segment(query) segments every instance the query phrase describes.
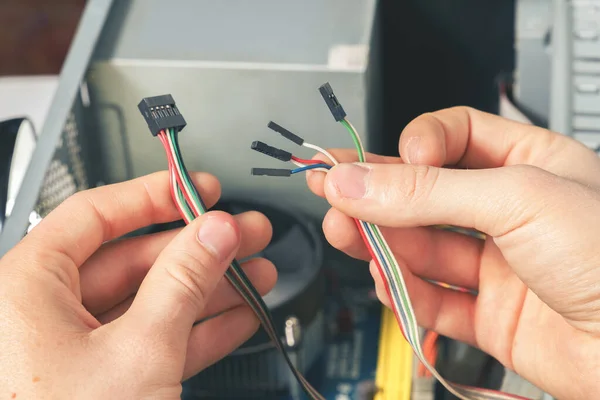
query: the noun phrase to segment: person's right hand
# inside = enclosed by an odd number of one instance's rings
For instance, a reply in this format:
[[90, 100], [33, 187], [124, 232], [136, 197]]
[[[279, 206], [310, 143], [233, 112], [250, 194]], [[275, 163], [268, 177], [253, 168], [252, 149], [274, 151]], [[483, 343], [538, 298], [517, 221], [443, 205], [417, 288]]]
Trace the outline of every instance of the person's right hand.
[[[402, 268], [419, 324], [447, 336], [479, 347], [528, 380], [559, 399], [600, 399], [600, 230], [600, 160], [596, 154], [571, 138], [462, 107], [424, 115], [409, 124], [402, 133], [399, 147], [401, 159], [367, 154], [367, 164], [355, 164], [356, 153], [349, 150], [332, 150], [341, 163], [326, 174], [314, 172], [308, 176], [309, 187], [318, 195], [325, 196], [333, 208], [324, 219], [324, 232], [332, 245], [354, 257], [371, 260], [350, 217], [354, 217], [386, 227], [382, 230]], [[456, 233], [427, 228], [440, 223], [476, 229], [489, 235], [485, 242]], [[478, 291], [476, 296], [439, 287], [420, 278], [446, 282]], [[380, 276], [371, 264], [380, 299], [389, 305]]]

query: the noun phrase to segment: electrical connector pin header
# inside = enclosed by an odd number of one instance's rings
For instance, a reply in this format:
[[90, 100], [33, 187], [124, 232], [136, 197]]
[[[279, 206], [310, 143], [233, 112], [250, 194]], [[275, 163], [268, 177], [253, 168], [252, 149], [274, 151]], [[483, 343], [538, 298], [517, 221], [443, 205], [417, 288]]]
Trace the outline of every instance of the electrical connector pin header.
[[175, 129], [178, 133], [187, 125], [185, 120], [179, 111], [173, 98], [170, 94], [164, 95], [144, 98], [138, 105], [138, 108], [145, 120], [153, 136], [157, 136], [161, 131], [169, 129]]
[[346, 113], [341, 105], [337, 99], [329, 83], [326, 83], [319, 87], [319, 91], [337, 123], [345, 119]]

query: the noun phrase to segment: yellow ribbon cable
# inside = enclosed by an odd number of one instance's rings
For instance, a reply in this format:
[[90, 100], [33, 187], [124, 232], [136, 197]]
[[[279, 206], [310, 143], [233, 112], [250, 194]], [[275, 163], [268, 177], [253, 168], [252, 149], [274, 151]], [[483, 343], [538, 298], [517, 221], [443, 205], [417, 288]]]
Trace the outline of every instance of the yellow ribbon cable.
[[382, 313], [376, 377], [376, 381], [377, 393], [374, 400], [410, 400], [411, 396], [411, 392], [413, 371], [412, 365], [413, 361], [413, 352], [410, 346], [402, 334], [398, 324], [392, 311], [386, 307], [383, 307]]

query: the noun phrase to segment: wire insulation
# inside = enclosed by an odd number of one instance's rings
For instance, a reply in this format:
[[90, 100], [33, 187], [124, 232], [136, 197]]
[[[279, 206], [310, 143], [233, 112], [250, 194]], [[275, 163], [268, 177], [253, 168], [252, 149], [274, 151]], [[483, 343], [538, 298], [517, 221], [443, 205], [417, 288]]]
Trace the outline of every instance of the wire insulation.
[[328, 170], [332, 167], [331, 166], [326, 164], [314, 164], [310, 165], [304, 166], [298, 168], [291, 171], [291, 174], [294, 174], [310, 170], [319, 169], [323, 169]]
[[[392, 309], [402, 334], [412, 348], [419, 362], [419, 375], [430, 375], [436, 378], [448, 391], [461, 400], [484, 400], [495, 399], [500, 400], [521, 399], [517, 396], [486, 389], [473, 388], [446, 381], [433, 366], [436, 357], [435, 342], [438, 334], [431, 333], [423, 345], [419, 332], [419, 328], [403, 275], [402, 269], [378, 226], [358, 219], [354, 219], [358, 230], [384, 283], [385, 291], [390, 300]], [[293, 156], [290, 161], [299, 168], [291, 170], [291, 174], [312, 170], [328, 172], [332, 167], [319, 161], [303, 159]], [[366, 162], [366, 155], [362, 141], [354, 126], [345, 117], [340, 122], [348, 132], [355, 146], [359, 162]], [[335, 157], [326, 150], [316, 145], [304, 142], [303, 146], [312, 149], [325, 156], [328, 161], [334, 166], [339, 164]], [[443, 226], [442, 229], [471, 234], [476, 237], [482, 237], [480, 233], [464, 232], [454, 227]], [[463, 288], [454, 287], [441, 282], [431, 282], [437, 285], [454, 290], [468, 291]]]
[[[402, 270], [392, 252], [379, 227], [366, 221], [355, 220], [357, 226], [381, 277], [384, 283], [385, 289], [391, 302], [391, 306], [404, 336], [413, 348], [415, 354], [427, 371], [432, 375], [451, 393], [462, 400], [505, 399], [519, 399], [522, 397], [487, 389], [473, 388], [452, 383], [445, 380], [430, 363], [431, 357], [427, 357], [423, 349], [416, 318], [404, 279], [402, 275]], [[348, 130], [356, 148], [359, 162], [366, 162], [366, 156], [362, 142], [355, 128], [347, 119], [342, 119], [341, 124]], [[336, 166], [337, 162], [329, 153], [323, 152]]]
[[[378, 226], [354, 218], [358, 230], [384, 283], [385, 291], [391, 301], [391, 308], [403, 335], [412, 348], [422, 366], [422, 373], [426, 371], [434, 377], [451, 393], [461, 400], [497, 400], [522, 399], [521, 397], [492, 390], [469, 387], [446, 381], [432, 366], [435, 360], [434, 337], [433, 333], [422, 345], [419, 328], [403, 275], [403, 271]], [[170, 174], [170, 190], [173, 201], [186, 224], [208, 211], [197, 190], [185, 166], [178, 141], [178, 133], [175, 129], [162, 130], [158, 135], [165, 150]], [[292, 362], [286, 351], [269, 310], [262, 298], [242, 269], [238, 261], [234, 259], [224, 276], [255, 314], [276, 348], [282, 354], [292, 373], [311, 400], [326, 400], [310, 384]], [[297, 166], [290, 174], [295, 174], [312, 170], [328, 172], [334, 166], [339, 164], [335, 157], [326, 150], [313, 144], [304, 142], [301, 145], [323, 154], [332, 165], [318, 160], [309, 160], [292, 156], [290, 162]], [[359, 162], [366, 162], [366, 155], [362, 141], [354, 126], [345, 117], [340, 122], [348, 132], [355, 146]], [[432, 282], [445, 287], [450, 287], [440, 282]]]
[[[194, 219], [208, 211], [197, 190], [184, 164], [178, 141], [178, 132], [172, 129], [158, 133], [166, 153], [170, 174], [171, 195], [176, 206], [185, 223], [189, 223]], [[273, 343], [282, 355], [297, 380], [310, 398], [314, 400], [325, 400], [306, 380], [290, 359], [282, 343], [269, 310], [262, 298], [242, 269], [238, 261], [234, 259], [224, 276], [253, 311]], [[305, 170], [318, 168], [322, 169], [331, 167], [325, 164], [316, 164], [308, 166], [301, 166], [298, 170]]]

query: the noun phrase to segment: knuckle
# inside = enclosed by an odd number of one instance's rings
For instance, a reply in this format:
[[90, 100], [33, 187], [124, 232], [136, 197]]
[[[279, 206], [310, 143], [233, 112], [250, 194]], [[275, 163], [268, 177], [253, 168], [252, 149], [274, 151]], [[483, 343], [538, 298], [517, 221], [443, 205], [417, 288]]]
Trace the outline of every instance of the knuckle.
[[401, 192], [401, 196], [408, 202], [417, 203], [429, 197], [436, 184], [438, 177], [440, 171], [436, 168], [425, 166], [415, 166], [410, 168], [406, 168], [398, 188]]
[[417, 135], [421, 135], [424, 129], [427, 128], [427, 130], [436, 129], [440, 127], [441, 123], [439, 118], [439, 111], [435, 112], [428, 112], [421, 114], [411, 121], [403, 133], [407, 132], [411, 134]]
[[492, 235], [499, 239], [532, 224], [543, 214], [551, 212], [563, 203], [559, 198], [557, 188], [565, 184], [563, 179], [553, 174], [531, 165], [516, 165], [504, 168], [509, 173], [505, 178], [507, 184], [505, 192], [506, 200], [497, 212], [489, 216], [495, 223], [491, 225], [496, 227]]
[[533, 195], [538, 196], [541, 194], [544, 195], [550, 190], [554, 189], [561, 178], [553, 174], [531, 165], [514, 165], [516, 166], [507, 167], [511, 175], [511, 180], [514, 184], [514, 188], [519, 194], [528, 198]]
[[477, 110], [472, 107], [462, 105], [460, 106], [455, 106], [448, 109], [448, 111], [458, 113], [470, 114], [474, 112], [478, 112]]
[[86, 203], [87, 201], [87, 193], [84, 192], [86, 191], [79, 191], [75, 193], [66, 198], [59, 206], [67, 209], [71, 209], [76, 208], [76, 207]]
[[208, 300], [205, 287], [206, 275], [202, 272], [206, 271], [211, 261], [207, 255], [200, 257], [184, 250], [175, 250], [170, 252], [167, 258], [169, 260], [166, 265], [165, 270], [168, 276], [173, 280], [183, 296], [194, 306], [199, 309], [203, 308]]

